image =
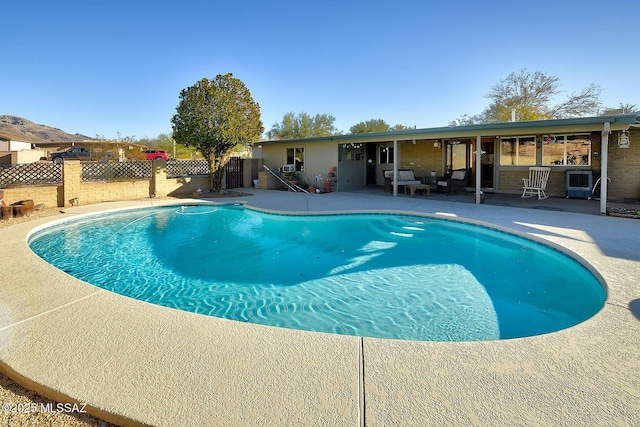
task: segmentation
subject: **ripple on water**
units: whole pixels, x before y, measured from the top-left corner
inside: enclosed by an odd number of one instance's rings
[[[235,320],[281,327],[351,335],[418,340],[451,341],[490,340],[535,335],[569,327],[589,318],[601,308],[606,294],[596,279],[582,266],[555,250],[505,233],[459,223],[401,215],[340,215],[309,217],[271,215],[233,207],[190,206],[183,209],[161,208],[116,213],[60,224],[30,236],[30,246],[38,255],[71,275],[114,292],[164,306]]]

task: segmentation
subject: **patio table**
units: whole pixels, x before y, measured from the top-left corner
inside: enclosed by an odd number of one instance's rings
[[[426,191],[426,195],[429,196],[430,194],[430,185],[428,184],[409,184],[405,185],[405,195],[407,194],[407,190],[410,190],[410,196],[413,197],[415,196],[415,192],[416,190],[420,190],[420,191],[424,190]]]

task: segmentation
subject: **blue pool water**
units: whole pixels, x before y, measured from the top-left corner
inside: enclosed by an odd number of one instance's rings
[[[558,251],[514,235],[463,223],[416,216],[379,214],[296,216],[266,214],[236,206],[205,205],[157,208],[106,214],[58,224],[34,233],[28,241],[32,250],[46,261],[73,276],[113,292],[160,305],[233,320],[289,328],[372,337],[436,341],[496,340],[536,335],[567,328],[588,319],[601,309],[607,296],[601,284],[585,267]]]

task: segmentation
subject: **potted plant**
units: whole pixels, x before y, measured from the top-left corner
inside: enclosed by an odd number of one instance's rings
[[[323,184],[324,184],[324,188],[325,192],[330,192],[331,190],[331,186],[332,182],[331,179],[324,179]]]

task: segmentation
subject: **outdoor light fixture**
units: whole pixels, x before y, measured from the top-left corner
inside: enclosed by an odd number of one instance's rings
[[[630,146],[629,136],[629,132],[625,130],[619,132],[618,141],[618,147],[621,148],[629,148]]]
[[[442,147],[441,142],[439,140],[435,140],[433,144],[434,148],[441,149]]]

